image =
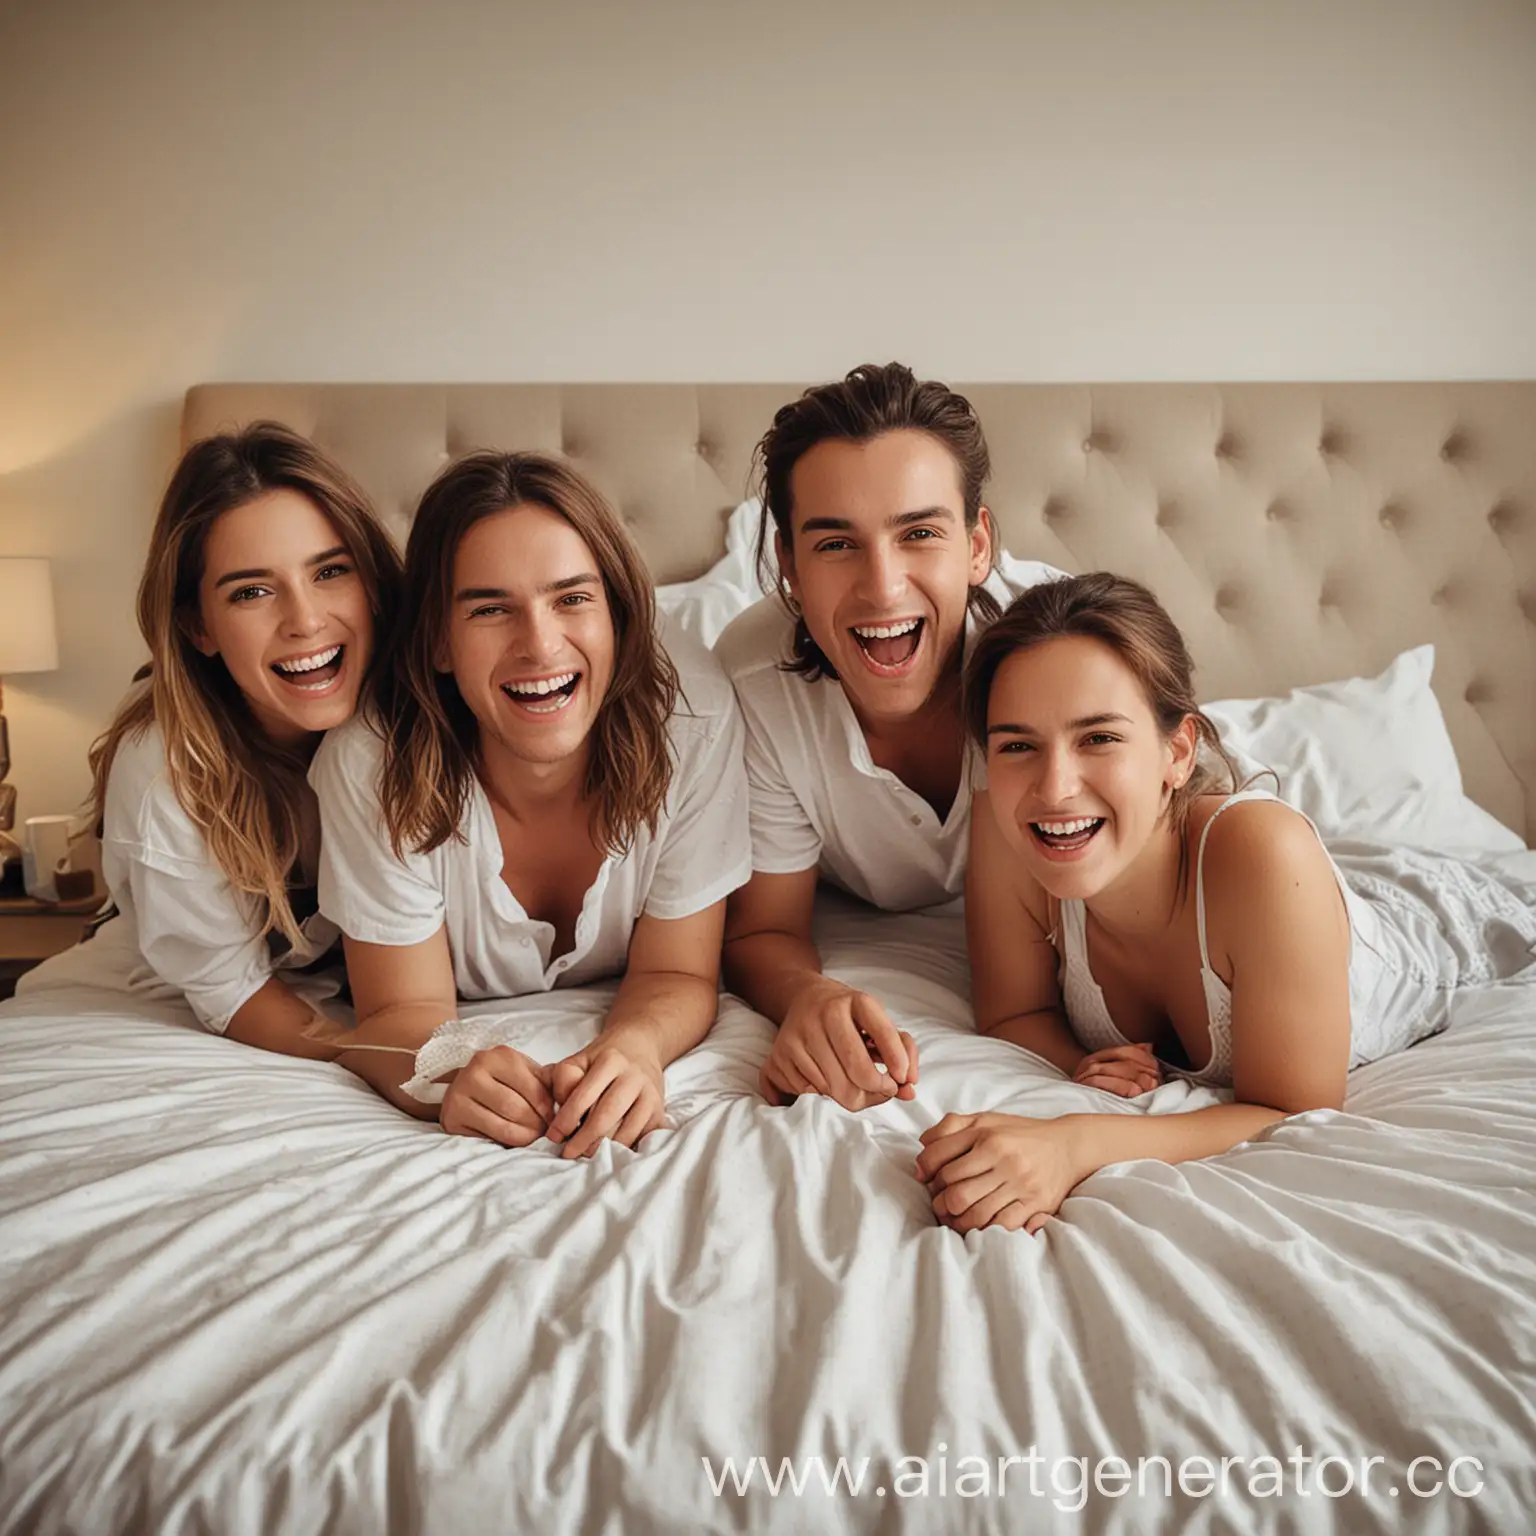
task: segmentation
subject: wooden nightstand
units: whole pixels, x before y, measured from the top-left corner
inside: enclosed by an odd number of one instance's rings
[[[47,903],[26,896],[0,898],[0,1000],[13,996],[16,980],[25,972],[45,959],[70,947],[78,941],[86,924],[103,903],[104,895],[99,891],[91,897],[71,902]]]

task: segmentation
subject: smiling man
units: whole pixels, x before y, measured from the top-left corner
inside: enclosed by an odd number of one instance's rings
[[[746,715],[753,851],[753,879],[730,900],[724,965],[731,988],[781,1027],[761,1079],[769,1100],[811,1092],[829,1095],[851,1110],[913,1093],[917,1051],[876,999],[824,976],[811,929],[819,877],[885,910],[910,910],[948,901],[963,889],[974,757],[967,743],[959,690],[967,637],[1021,590],[998,573],[991,517],[981,498],[991,465],[980,422],[964,397],[895,363],[862,367],[783,406],[758,448],[764,509],[762,548],[772,532],[781,590],[736,619],[715,645]]]
[[[505,998],[624,975],[603,1031],[590,1046],[548,1069],[506,1045],[479,1053],[450,1084],[439,1115],[444,1129],[521,1147],[547,1134],[569,1157],[591,1152],[605,1136],[630,1146],[662,1120],[664,1066],[701,1040],[715,1018],[725,897],[751,873],[741,717],[715,659],[681,633],[658,636],[651,581],[616,516],[597,492],[565,463],[537,454],[478,453],[446,469],[424,495],[409,538],[401,624],[384,661],[371,710],[333,737],[311,770],[322,813],[321,909],[342,929],[359,1028],[354,1040],[414,1050],[457,1013],[457,999]],[[402,1092],[412,1057],[353,1049],[340,1058],[403,1109],[431,1113]]]

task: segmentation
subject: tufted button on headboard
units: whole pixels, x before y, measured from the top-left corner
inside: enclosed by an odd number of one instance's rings
[[[1076,571],[1105,567],[1145,580],[1163,600],[1191,643],[1203,698],[1276,693],[1300,684],[1377,671],[1399,651],[1429,640],[1437,646],[1436,690],[1460,757],[1468,793],[1528,839],[1536,832],[1536,381],[1480,384],[960,385],[982,417],[994,459],[988,498],[1008,549]],[[696,576],[721,554],[726,516],[746,492],[751,452],[775,409],[798,390],[788,385],[200,385],[187,393],[183,440],[259,417],[277,418],[312,437],[360,479],[401,541],[419,494],[446,461],[474,447],[535,448],[567,455],[613,500],[661,582]]]

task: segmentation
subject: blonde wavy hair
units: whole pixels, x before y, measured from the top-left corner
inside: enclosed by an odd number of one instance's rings
[[[137,619],[151,658],[109,727],[91,748],[91,814],[100,826],[113,762],[122,743],[158,724],[164,738],[168,778],[178,801],[206,839],[210,853],[234,888],[254,898],[264,932],[276,931],[295,944],[301,935],[289,898],[289,874],[299,855],[307,760],[302,749],[277,745],[261,729],[221,659],[202,655],[192,640],[200,621],[200,588],[207,535],[220,516],[272,491],[290,490],[306,497],[330,521],[363,581],[378,636],[392,616],[400,580],[400,557],[376,520],[365,493],[314,444],[278,423],[260,420],[237,432],[214,435],[194,443],[183,456],[161,501],[137,595]]]
[[[468,530],[485,518],[524,504],[544,508],[570,524],[591,550],[603,582],[614,629],[615,669],[591,732],[584,788],[595,843],[612,853],[624,853],[642,824],[655,831],[673,771],[667,727],[680,693],[678,674],[656,636],[654,592],[644,562],[608,502],[583,476],[561,460],[540,453],[483,451],[467,455],[444,469],[423,496],[409,535],[399,622],[374,682],[372,724],[385,745],[380,791],[383,816],[397,858],[408,849],[426,853],[456,836],[476,774],[480,731],[451,674],[438,671],[436,662],[446,644],[457,550]]]

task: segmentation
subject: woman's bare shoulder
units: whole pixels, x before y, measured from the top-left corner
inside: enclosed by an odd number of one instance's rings
[[[1222,809],[1229,797],[1217,795],[1202,796],[1191,810],[1185,834],[1191,859],[1198,856],[1202,836],[1206,843],[1205,862],[1207,870],[1214,871],[1219,867],[1242,867],[1254,861],[1290,861],[1299,857],[1310,864],[1309,854],[1319,853],[1327,863],[1321,842],[1310,822],[1300,813],[1282,801],[1268,797],[1238,802]]]
[[[1254,915],[1266,911],[1280,918],[1298,903],[1311,904],[1322,900],[1332,910],[1338,887],[1329,855],[1312,825],[1303,815],[1277,799],[1257,799],[1232,805],[1211,821],[1222,802],[1219,797],[1205,797],[1213,803],[1199,806],[1191,815],[1189,828],[1191,865],[1193,869],[1203,829],[1209,824],[1203,871],[1207,908],[1214,934],[1223,914],[1240,911]]]

